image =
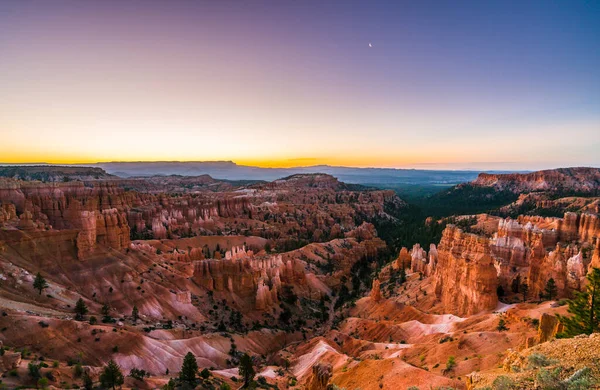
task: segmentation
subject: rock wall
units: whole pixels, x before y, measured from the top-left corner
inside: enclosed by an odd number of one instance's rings
[[[200,285],[210,291],[226,291],[243,298],[253,298],[257,310],[265,310],[278,302],[278,292],[281,288],[282,282],[289,283],[305,280],[304,270],[296,267],[293,260],[283,261],[281,255],[269,256],[262,256],[244,255],[240,253],[233,255],[229,253],[225,259],[207,259],[194,262],[193,280]]]
[[[591,168],[580,167],[576,168],[563,168],[550,170],[546,170],[523,174],[498,174],[480,173],[477,179],[471,183],[477,186],[492,187],[498,190],[508,190],[517,193],[521,193],[541,190],[550,191],[561,191],[568,189],[572,191],[589,192],[593,192],[600,189],[600,169],[596,168]]]
[[[600,235],[600,227],[597,215],[584,213],[580,214],[566,212],[563,218],[550,218],[534,216],[521,216],[516,220],[508,219],[499,221],[498,232],[490,242],[499,278],[499,282],[505,290],[509,289],[513,280],[518,276],[529,285],[529,297],[537,297],[543,292],[548,279],[553,278],[557,284],[559,296],[571,296],[573,292],[581,289],[584,284],[585,276],[591,267],[593,255],[592,248],[597,248]]]
[[[542,295],[549,278],[554,279],[558,290],[558,298],[572,296],[574,292],[585,288],[586,274],[594,267],[600,266],[600,227],[597,215],[585,213],[579,214],[567,212],[562,219],[533,216],[521,216],[516,220],[508,218],[499,220],[497,232],[490,237],[467,234],[451,225],[445,229],[439,247],[431,246],[429,255],[416,244],[411,251],[411,271],[434,276],[436,294],[449,311],[460,315],[477,313],[477,311],[494,309],[497,302],[496,288],[501,285],[503,292],[510,293],[516,279],[528,286],[526,299],[536,299]],[[520,287],[519,294],[524,293]]]
[[[492,257],[488,239],[464,232],[453,225],[448,225],[444,231],[439,245],[437,249],[438,254],[437,265],[433,274],[435,294],[439,298],[447,312],[461,316],[465,316],[488,310],[493,310],[497,305],[497,296],[496,291],[498,280]]]

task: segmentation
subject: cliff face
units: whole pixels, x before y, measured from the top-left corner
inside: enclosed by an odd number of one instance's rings
[[[254,309],[265,310],[278,302],[278,293],[281,289],[282,283],[305,283],[305,271],[291,260],[284,262],[281,255],[269,256],[254,256],[252,252],[233,247],[232,251],[227,251],[225,259],[207,259],[194,262],[193,280],[209,291],[226,291],[242,298],[254,299]]]
[[[428,276],[433,274],[436,287],[436,293],[448,311],[461,315],[475,313],[479,310],[493,310],[497,302],[497,286],[506,293],[517,293],[519,299],[536,299],[543,294],[546,284],[550,278],[554,279],[558,292],[558,298],[572,296],[574,292],[584,288],[586,275],[592,267],[600,265],[599,244],[600,231],[597,214],[578,214],[567,212],[563,218],[549,218],[533,216],[521,216],[516,220],[508,218],[498,220],[496,232],[486,231],[490,236],[480,236],[464,233],[451,224],[446,228],[438,247],[432,246],[429,255],[416,244],[411,251],[411,270]],[[522,287],[523,283],[527,285],[526,291]]]
[[[470,315],[487,310],[493,310],[497,304],[497,275],[492,258],[488,239],[471,234],[467,234],[450,224],[444,231],[440,243],[437,248],[438,256],[437,264],[433,276],[436,296],[440,299],[444,307],[448,312],[463,316]]]
[[[585,276],[591,267],[593,246],[598,247],[597,239],[600,235],[600,228],[598,217],[592,214],[577,214],[568,212],[561,218],[546,218],[534,216],[521,216],[516,220],[507,219],[500,221],[497,235],[491,242],[492,249],[501,285],[506,289],[510,288],[511,282],[518,276],[529,285],[529,297],[536,297],[543,293],[545,285],[550,278],[554,279],[558,288],[559,297],[572,295],[573,291],[579,290],[583,287]]]
[[[498,190],[506,190],[517,193],[521,193],[541,190],[548,191],[559,191],[564,190],[584,192],[594,192],[600,190],[600,169],[596,168],[560,168],[562,169],[547,170],[523,174],[493,174],[481,173],[476,180],[471,183],[476,186],[492,187]]]
[[[129,246],[129,227],[123,210],[124,198],[124,191],[106,182],[96,182],[90,185],[80,182],[43,183],[39,182],[23,182],[11,180],[0,181],[0,200],[3,204],[3,221],[8,228],[17,228],[28,232],[28,236],[36,236],[38,240],[52,240],[65,236],[52,231],[76,231],[76,237],[74,243],[78,258],[82,259],[92,254],[99,245],[119,250]],[[63,246],[63,241],[56,241],[58,247]],[[13,235],[12,241],[19,235]],[[18,223],[15,216],[19,214]]]
[[[215,231],[213,218],[235,218],[250,210],[251,206],[248,197],[232,194],[205,194],[201,196],[194,194],[186,194],[174,197],[166,194],[152,194],[127,191],[123,188],[126,181],[110,180],[87,182],[76,181],[47,183],[2,179],[0,183],[0,223],[10,227],[26,230],[78,230],[76,246],[79,259],[91,255],[99,245],[118,250],[128,247],[130,241],[130,226],[136,233],[151,232],[149,238],[166,238],[173,234],[190,234],[199,232],[208,226]]]

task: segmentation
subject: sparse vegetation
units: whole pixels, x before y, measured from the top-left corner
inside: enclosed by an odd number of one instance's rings
[[[564,326],[564,331],[557,335],[557,337],[572,337],[581,334],[589,334],[600,331],[600,268],[594,268],[587,276],[588,284],[585,291],[575,293],[575,298],[567,301],[569,306],[568,311],[572,316],[561,316],[559,317]]]
[[[506,323],[504,319],[505,318],[500,318],[497,325],[496,329],[501,332],[503,331],[507,331],[508,329],[507,325],[506,327]]]

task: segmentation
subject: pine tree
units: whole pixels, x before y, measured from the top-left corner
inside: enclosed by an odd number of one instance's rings
[[[132,316],[135,322],[136,321],[139,319],[139,312],[137,306],[134,305],[133,309],[132,310]]]
[[[570,317],[559,316],[560,321],[564,324],[564,331],[557,336],[562,337],[572,337],[581,334],[589,334],[600,331],[600,268],[595,268],[587,275],[588,285],[585,291],[576,293],[575,298],[568,301]]]
[[[521,284],[521,279],[520,275],[517,275],[515,279],[514,278],[511,284],[511,291],[516,294],[517,293],[519,293],[519,289]]]
[[[83,317],[88,313],[88,309],[84,302],[82,298],[78,298],[80,299],[76,302],[75,311],[77,320],[83,320]]]
[[[86,390],[92,390],[93,388],[93,381],[87,372],[84,372],[82,376],[83,382],[83,388]]]
[[[554,300],[554,298],[556,298],[558,294],[558,290],[555,282],[553,278],[550,278],[547,282],[545,288],[545,297],[549,300]]]
[[[502,318],[500,318],[497,326],[497,330],[501,332],[502,331],[507,331],[508,329],[506,325],[506,323],[504,319]]]
[[[124,382],[124,377],[119,367],[112,359],[103,370],[100,376],[100,383],[103,388],[112,388],[113,390],[118,386],[122,385]]]
[[[38,290],[40,296],[44,289],[49,287],[48,283],[47,282],[43,277],[40,272],[38,272],[33,282],[33,285],[34,289]]]
[[[404,268],[405,267],[402,267],[399,272],[400,272],[399,281],[400,279],[400,284],[402,284],[406,282],[406,272]]]
[[[255,375],[255,371],[253,365],[251,357],[246,353],[240,358],[239,373],[244,379],[244,387],[248,387],[253,380]]]
[[[529,288],[527,283],[522,283],[520,287],[520,290],[523,296],[523,301],[526,301],[528,292],[528,288]]]
[[[193,386],[196,382],[196,376],[198,367],[195,356],[192,352],[188,352],[185,356],[183,361],[182,368],[179,374],[180,381],[189,384]]]
[[[101,311],[102,315],[103,313],[103,317],[102,322],[104,323],[108,323],[112,322],[112,318],[110,315],[110,307],[106,303],[102,306]]]

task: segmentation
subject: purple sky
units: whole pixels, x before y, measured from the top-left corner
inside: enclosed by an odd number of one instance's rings
[[[360,166],[528,169],[600,164],[600,1],[539,1],[297,2],[89,1],[18,1],[0,2],[0,132],[5,146],[0,162],[83,162],[117,160],[226,160],[268,166],[328,164]]]

